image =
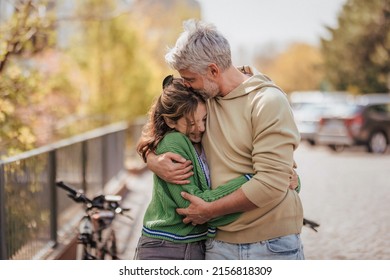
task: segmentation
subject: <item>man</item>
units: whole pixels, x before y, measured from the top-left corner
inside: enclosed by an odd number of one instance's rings
[[[243,212],[239,219],[225,226],[219,227],[215,239],[208,240],[206,244],[206,259],[304,259],[302,244],[300,238],[303,220],[302,206],[297,192],[288,188],[290,179],[293,174],[293,153],[301,140],[285,93],[268,78],[250,67],[235,68],[232,64],[230,46],[225,37],[217,31],[213,25],[193,20],[184,22],[184,31],[178,39],[175,46],[166,55],[166,61],[173,68],[178,71],[187,86],[202,93],[208,97],[207,106],[208,111],[207,128],[202,141],[210,167],[212,188],[240,175],[254,173],[254,177],[231,194],[211,203],[207,203],[200,199],[183,192],[183,197],[192,203],[185,209],[177,209],[178,213],[184,216],[183,223],[202,224],[213,218],[236,212]],[[151,152],[148,156],[148,167],[159,176],[174,183],[184,183],[191,166],[180,157],[170,153],[157,156]]]

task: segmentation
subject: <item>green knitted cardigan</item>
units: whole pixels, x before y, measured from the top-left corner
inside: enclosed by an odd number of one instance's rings
[[[199,161],[198,156],[193,145],[187,136],[178,132],[171,132],[166,135],[157,146],[156,154],[161,154],[167,152],[172,152],[178,154],[187,159],[192,161],[194,175],[189,178],[190,183],[186,185],[178,185],[169,183],[154,175],[154,183],[151,201],[144,215],[142,235],[150,237],[180,243],[188,243],[202,240],[216,235],[216,227],[230,223],[239,217],[240,213],[231,214],[216,218],[203,225],[183,224],[183,217],[176,212],[176,208],[185,208],[189,206],[189,202],[181,197],[181,192],[184,191],[197,196],[208,202],[216,200],[235,191],[253,176],[250,174],[244,175],[230,181],[224,185],[211,190],[207,184],[205,174]]]

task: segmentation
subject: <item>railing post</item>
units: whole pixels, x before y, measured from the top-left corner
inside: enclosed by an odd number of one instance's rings
[[[4,172],[4,168],[3,164],[0,164],[0,260],[4,260],[8,259],[6,247],[6,243],[5,239],[6,235],[6,231],[5,210],[5,185]]]
[[[57,198],[56,177],[57,177],[56,150],[54,150],[49,152],[48,167],[48,172],[49,178],[48,178],[50,194],[50,211],[51,215],[50,220],[50,233],[51,239],[54,243],[54,246],[58,245],[57,244],[57,232],[58,224],[57,219],[58,215]]]
[[[107,154],[108,153],[107,148],[108,144],[108,137],[107,135],[103,135],[102,138],[102,152],[101,150],[102,156],[102,187],[103,189],[108,180],[108,164],[109,166]]]
[[[87,190],[87,177],[88,153],[88,147],[87,140],[86,140],[81,143],[82,163],[81,162],[82,168],[82,188],[86,194]]]

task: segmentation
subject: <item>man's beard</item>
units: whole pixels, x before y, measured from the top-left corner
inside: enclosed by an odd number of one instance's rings
[[[219,93],[219,88],[217,84],[213,82],[206,78],[203,78],[203,80],[204,88],[201,90],[197,90],[197,94],[198,93],[204,98],[207,100],[207,99],[216,97]]]

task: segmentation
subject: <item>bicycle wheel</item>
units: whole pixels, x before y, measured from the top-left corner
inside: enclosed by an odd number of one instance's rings
[[[114,231],[112,230],[111,230],[109,235],[105,243],[105,244],[101,250],[101,259],[110,260],[114,260],[118,259],[117,255],[116,236]]]
[[[76,254],[76,260],[92,260],[96,259],[96,248],[92,246],[88,243],[82,244],[84,243],[79,243],[78,245],[77,243]]]
[[[77,244],[76,253],[76,260],[86,260],[87,258],[86,249],[84,244]]]

